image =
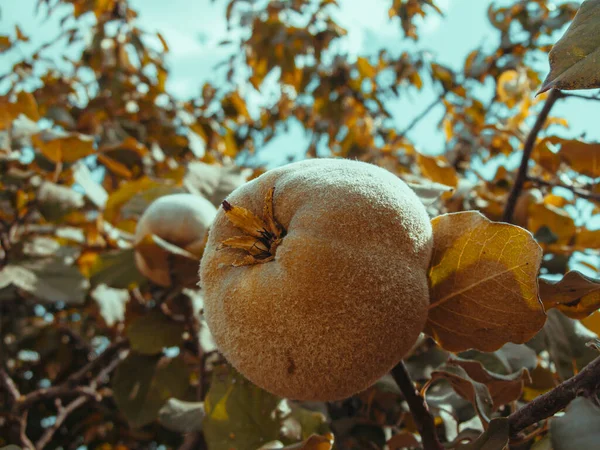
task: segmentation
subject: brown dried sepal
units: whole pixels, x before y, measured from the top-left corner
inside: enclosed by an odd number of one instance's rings
[[[243,250],[247,253],[244,258],[233,263],[233,266],[241,266],[269,262],[275,258],[276,249],[285,235],[286,231],[282,225],[277,222],[274,216],[274,206],[273,197],[275,188],[273,187],[266,193],[262,219],[250,211],[242,207],[232,205],[225,200],[222,205],[228,219],[234,226],[242,231],[244,235],[229,238],[221,242],[219,249],[227,247]]]

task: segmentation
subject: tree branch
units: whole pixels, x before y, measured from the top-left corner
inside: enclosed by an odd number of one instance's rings
[[[117,340],[103,351],[101,354],[69,377],[66,381],[59,385],[43,389],[39,389],[19,398],[14,407],[18,411],[23,411],[40,401],[56,398],[61,398],[73,396],[83,396],[88,398],[97,399],[98,395],[96,391],[96,387],[99,377],[103,374],[103,370],[88,386],[76,386],[81,383],[92,373],[114,359],[116,354],[128,345],[128,341],[122,338]]]
[[[579,98],[577,99],[596,101],[600,101],[600,93],[599,93],[594,96],[589,96],[573,93],[568,92],[564,92],[563,91],[562,96],[568,98]]]
[[[54,424],[46,429],[35,445],[35,450],[41,450],[50,443],[54,435],[60,428],[70,414],[89,400],[89,397],[81,396],[70,402],[66,407],[62,407],[58,402],[58,413]]]
[[[17,402],[21,396],[21,395],[16,385],[13,380],[10,376],[5,369],[0,367],[0,386],[4,387],[9,395],[9,400],[11,404]]]
[[[85,392],[81,395],[64,407],[63,408],[59,397],[56,398],[57,410],[57,414],[55,422],[52,426],[46,429],[38,441],[35,446],[35,450],[41,450],[50,443],[55,434],[63,424],[71,413],[91,399],[101,401],[102,395],[97,392],[98,385],[118,366],[122,359],[119,353],[115,355],[111,348],[112,359],[108,363],[91,381],[88,387],[71,388],[66,382],[57,388],[70,389],[70,393]],[[113,344],[117,348],[123,345],[123,339]],[[99,357],[92,361],[96,361],[108,351],[108,347]],[[47,394],[40,398],[49,398]],[[101,359],[105,361],[106,357]]]
[[[581,393],[589,394],[597,391],[600,387],[600,356],[590,363],[579,373],[573,377],[565,381],[550,391],[538,397],[520,409],[511,414],[509,417],[510,434],[513,435],[530,426],[553,415],[564,408],[577,396]]]
[[[444,448],[438,440],[434,419],[429,410],[423,397],[417,391],[402,360],[392,369],[391,374],[402,392],[410,408],[414,421],[421,436],[422,442],[425,450],[443,450]]]
[[[116,354],[128,346],[128,340],[124,338],[118,338],[99,355],[79,370],[68,377],[65,383],[72,386],[81,383],[84,379],[104,365],[107,360],[111,360],[114,356]]]
[[[13,380],[4,368],[0,367],[0,385],[5,389],[8,394],[8,400],[10,408],[14,407],[22,396]],[[27,411],[18,416],[12,418],[15,427],[13,432],[15,437],[20,441],[20,445],[25,449],[34,449],[34,445],[29,439],[26,434],[27,418]]]
[[[542,110],[538,116],[534,125],[528,135],[524,146],[522,158],[515,182],[509,195],[502,219],[505,222],[512,223],[513,215],[517,200],[523,188],[523,186],[527,178],[528,164],[538,136],[553,106],[557,100],[564,95],[559,90],[553,89],[548,96]]]
[[[555,183],[549,182],[539,178],[532,177],[528,177],[528,180],[540,186],[544,186],[552,188],[557,187],[569,190],[579,197],[585,199],[593,201],[600,201],[600,194],[595,194],[591,192],[572,186],[567,185],[559,182]]]

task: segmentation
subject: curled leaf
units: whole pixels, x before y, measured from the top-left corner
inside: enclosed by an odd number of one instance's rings
[[[502,375],[491,372],[485,369],[479,361],[474,361],[457,358],[458,359],[451,359],[446,363],[449,365],[454,365],[462,367],[467,373],[472,380],[484,384],[488,389],[493,402],[492,410],[496,411],[503,405],[519,399],[522,393],[524,385],[531,382],[531,377],[526,369],[522,369],[515,373],[508,375]]]
[[[589,449],[596,448],[600,439],[600,408],[590,399],[583,397],[577,397],[568,405],[564,415],[560,417],[553,418],[550,423],[550,432],[552,444],[554,450],[568,450]]]
[[[486,385],[472,379],[464,368],[458,365],[445,364],[432,372],[431,377],[432,382],[436,380],[443,379],[447,380],[451,385],[455,392],[473,404],[481,421],[485,429],[491,419],[491,415],[493,411],[493,401],[490,393]]]
[[[509,422],[507,418],[503,417],[498,417],[491,421],[487,430],[474,441],[467,444],[459,444],[456,448],[456,450],[508,450],[509,438]]]
[[[542,250],[528,231],[510,224],[492,222],[478,212],[462,212],[438,216],[432,220],[434,235],[434,249],[429,273],[431,306],[425,331],[437,340],[444,349],[455,352],[472,348],[489,352],[497,350],[508,342],[523,343],[532,338],[543,326],[546,318],[542,304],[538,297],[537,276],[541,262]]]
[[[570,318],[582,320],[600,308],[600,280],[596,280],[589,278],[577,271],[569,271],[559,282],[553,282],[540,278],[540,296],[546,309],[557,308]]]

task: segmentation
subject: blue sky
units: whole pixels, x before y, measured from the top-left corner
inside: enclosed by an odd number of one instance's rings
[[[139,12],[139,26],[148,31],[160,31],[171,48],[167,61],[170,71],[168,90],[180,98],[188,98],[198,94],[202,83],[209,81],[218,84],[225,71],[215,71],[214,66],[229,55],[230,50],[217,44],[227,36],[225,20],[226,0],[171,0],[167,3],[162,0],[130,0],[132,7]],[[437,0],[436,2],[445,13],[444,19],[432,13],[420,23],[418,48],[429,50],[438,61],[458,69],[462,66],[466,55],[477,46],[495,46],[499,37],[487,21],[487,9],[491,0]],[[389,20],[387,12],[389,1],[373,2],[367,7],[363,0],[339,0],[340,8],[334,13],[340,24],[348,30],[348,37],[338,45],[352,56],[375,54],[382,47],[394,52],[415,48],[415,44],[403,39],[398,20]],[[44,20],[43,15],[34,17],[32,13],[37,0],[1,0],[0,33],[11,33],[15,23],[19,24],[25,33],[31,36],[33,44],[23,47],[24,52],[58,35],[58,20]],[[596,125],[600,110],[600,103],[569,99],[556,106],[552,115],[564,117],[570,122],[572,135],[587,132],[587,139],[600,139],[600,128]],[[275,167],[284,162],[288,156],[301,154],[307,146],[307,140],[300,126],[291,126],[288,132],[275,139],[259,153],[259,161]],[[388,105],[400,130],[406,125],[435,98],[436,94],[426,87],[422,92],[414,90]],[[443,135],[435,128],[444,110],[440,106],[408,134],[421,150],[428,153],[439,153],[443,148]],[[19,56],[16,52],[10,57],[3,57],[7,62],[0,61],[3,70]],[[545,74],[548,69],[547,61],[541,61],[540,68]]]

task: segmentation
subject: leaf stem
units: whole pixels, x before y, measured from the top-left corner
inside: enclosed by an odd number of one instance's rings
[[[573,377],[565,381],[550,391],[538,397],[520,409],[511,414],[508,418],[509,419],[510,433],[513,436],[522,430],[536,423],[553,415],[563,409],[576,397],[581,394],[590,394],[596,392],[600,387],[600,356],[590,363],[579,373]]]
[[[527,178],[528,164],[539,133],[544,125],[549,114],[556,101],[564,96],[560,90],[552,89],[549,94],[542,110],[538,116],[534,125],[528,135],[524,146],[522,158],[515,182],[509,195],[503,216],[502,221],[512,224],[514,210],[519,196],[521,193],[525,182]]]
[[[421,436],[422,442],[425,450],[443,450],[444,448],[438,440],[434,419],[427,406],[424,398],[417,391],[403,361],[401,361],[392,369],[391,374],[402,392],[410,408],[414,421]]]

